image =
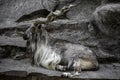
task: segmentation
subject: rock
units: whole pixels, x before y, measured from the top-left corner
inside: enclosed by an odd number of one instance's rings
[[[103,61],[104,63],[104,60],[107,62],[112,62],[116,61],[115,62],[119,60],[120,57],[119,54],[120,51],[119,46],[120,48],[119,44],[119,40],[115,39],[112,39],[106,36],[102,37],[99,35],[100,38],[99,39],[97,35],[96,37],[93,33],[94,33],[94,29],[92,32],[91,34],[91,32],[88,26],[89,26],[89,21],[87,20],[80,21],[72,20],[57,20],[59,21],[55,21],[48,25],[46,29],[48,30],[50,35],[55,38],[61,39],[69,41],[73,43],[81,44],[90,48],[94,51],[99,61],[101,62]],[[64,25],[64,29],[63,27]],[[101,59],[105,59],[103,60]]]
[[[88,46],[94,46],[98,45],[98,42],[94,40],[94,42],[91,41],[94,39],[95,39],[95,37],[91,35],[88,28],[88,24],[89,24],[88,20],[83,20],[79,21],[75,20],[56,20],[58,21],[53,21],[52,23],[48,25],[46,29],[48,30],[50,35],[55,38],[66,40],[72,42],[77,43]],[[63,27],[64,25],[64,29]],[[90,41],[92,42],[89,42]]]
[[[119,0],[102,0],[101,3],[104,4],[112,3],[116,3],[120,2]]]
[[[18,80],[19,78],[23,78],[22,80],[25,78],[29,78],[29,80],[33,79],[34,77],[34,80],[57,80],[55,79],[59,80],[64,79],[64,80],[68,80],[68,78],[62,78],[61,76],[62,72],[49,70],[45,69],[41,67],[31,66],[31,65],[28,59],[20,60],[18,61],[10,59],[1,59],[0,62],[1,60],[0,69],[0,79],[8,78],[7,80],[11,79],[12,76],[13,77],[17,77],[17,79],[13,78],[12,80]],[[118,63],[114,63],[110,64],[100,64],[100,69],[97,71],[82,71],[80,75],[75,77],[74,78],[75,80],[84,79],[82,80],[87,79],[120,79],[120,74],[119,76],[120,70],[120,64]],[[72,78],[70,79],[71,80],[72,80]],[[11,77],[9,77],[10,75]]]
[[[2,1],[4,0],[0,0],[0,11],[1,9],[0,15],[1,19],[0,20],[1,22],[6,21],[14,21],[18,20],[21,16],[29,14],[35,11],[38,11],[42,9],[48,9],[46,10],[50,11],[54,10],[55,6],[57,6],[59,2],[58,0],[34,0],[36,1],[30,0],[17,0],[19,1],[13,0],[9,0],[11,1],[7,0]]]
[[[11,46],[24,47],[26,47],[26,41],[24,40],[20,37],[18,38],[19,37],[15,38],[11,38],[6,36],[0,36],[0,46],[9,46],[7,45]]]
[[[120,44],[120,26],[119,28],[120,24],[120,5],[118,4],[106,4],[108,5],[104,5],[97,8],[93,14],[91,21],[92,27],[93,25],[93,31],[96,33],[93,33],[99,43],[98,47],[97,45],[97,50],[94,51],[98,53],[97,56],[101,57],[99,56],[102,55],[101,58],[106,58],[108,60],[107,57],[107,56],[113,61],[117,59],[119,62],[120,54],[119,56],[120,48],[119,50]],[[110,54],[112,55],[107,55],[109,54]],[[105,56],[106,54],[106,57],[103,56]],[[107,61],[110,62],[111,62],[111,61]],[[113,56],[115,57],[112,57]],[[111,57],[113,58],[110,58]]]
[[[84,0],[34,0],[36,1],[28,0],[22,0],[18,1],[14,0],[9,1],[7,0],[1,0],[0,3],[0,11],[1,9],[0,14],[0,27],[3,27],[7,25],[16,24],[15,21],[19,21],[18,22],[23,20],[23,21],[36,18],[42,16],[46,16],[48,12],[49,11],[56,10],[54,9],[59,9],[65,5],[70,4],[77,4],[74,8],[69,11],[66,16],[70,19],[75,19],[80,20],[89,18],[92,13],[99,4],[100,6],[100,2],[99,2],[95,0],[89,1],[89,2],[86,0],[82,1]],[[43,15],[44,11],[42,10],[47,10],[45,11],[46,15]],[[86,5],[88,6],[85,6]]]
[[[6,57],[6,54],[5,49],[4,49],[0,47],[0,58]]]
[[[67,18],[72,19],[81,20],[85,19],[89,19],[91,16],[93,12],[96,8],[97,7],[101,4],[101,1],[99,0],[76,0],[72,3],[77,5],[71,9],[67,14]],[[63,3],[65,5],[68,3]],[[62,6],[62,5],[61,4],[61,6]],[[87,5],[87,6],[86,7],[86,5]]]
[[[120,79],[119,72],[120,74],[120,64],[118,63],[112,63],[114,62],[118,62],[120,58],[120,54],[119,56],[120,50],[120,30],[119,25],[120,27],[119,21],[120,15],[119,11],[120,9],[120,5],[118,4],[108,4],[103,6],[97,7],[101,4],[101,0],[48,0],[34,0],[36,1],[30,0],[0,0],[0,74],[0,79],[7,80],[27,80],[25,79],[32,80],[59,80],[63,79],[66,80],[67,78],[60,78],[61,72],[47,70],[43,68],[34,66],[31,66],[30,61],[27,59],[17,60],[7,59],[13,55],[23,53],[24,55],[26,48],[26,41],[23,40],[21,35],[16,34],[19,33],[23,33],[27,28],[31,26],[33,18],[35,20],[37,19],[36,18],[41,16],[41,14],[39,15],[42,9],[43,10],[42,15],[44,12],[46,13],[55,9],[59,9],[65,5],[72,4],[77,4],[77,5],[67,12],[66,17],[69,19],[64,19],[56,20],[49,24],[46,28],[49,33],[52,37],[69,41],[73,43],[81,44],[88,47],[94,51],[100,63],[100,69],[97,71],[86,71],[81,73],[80,76],[74,78],[77,79]],[[93,16],[91,20],[92,20],[94,24],[89,24],[89,17],[90,19],[93,12]],[[119,0],[105,0],[107,1],[116,3]],[[21,23],[16,23],[17,20],[21,20],[20,22]],[[8,57],[5,59],[1,59],[1,58],[6,57]],[[101,62],[106,63],[108,64],[101,64]],[[36,17],[37,12],[38,14],[37,16]],[[117,18],[115,17],[113,16],[117,16]],[[21,22],[23,20],[25,22]],[[95,8],[98,7],[97,9]],[[45,16],[48,14],[44,15]],[[26,21],[29,20],[31,21]]]
[[[17,22],[21,22],[33,19],[41,17],[47,17],[47,15],[51,12],[45,9],[40,9],[42,10],[35,11],[29,14],[24,15],[22,16],[17,20],[15,21]]]
[[[88,27],[89,23],[89,21],[87,20],[80,20],[82,21],[74,20],[58,20],[54,21],[48,25],[46,27],[47,30],[52,37],[65,40],[69,41],[73,43],[81,44],[90,48],[94,51],[97,57],[100,62],[104,62],[105,58],[107,63],[108,62],[110,61],[108,60],[112,60],[110,62],[115,61],[115,62],[120,58],[119,53],[119,44],[118,46],[119,41],[118,40],[105,37],[104,37],[101,39],[98,38],[92,34],[91,33],[91,32]],[[19,43],[20,36],[16,36],[18,37],[18,39],[12,36],[16,33],[14,33],[17,28],[18,32],[23,31],[25,31],[27,27],[28,27],[31,25],[27,23],[29,22],[24,22],[24,27],[23,25],[22,27],[23,23],[19,23],[21,24],[21,28],[20,26],[16,26],[12,27],[3,28],[0,30],[5,32],[3,33],[2,31],[2,35],[7,36],[13,40],[9,41],[12,42],[12,45],[20,47],[25,47],[25,43],[22,42],[25,42],[21,39]],[[4,45],[11,45],[11,43],[5,43],[2,39],[2,42],[4,42]],[[16,43],[14,43],[14,38],[16,42],[18,40],[17,46]],[[114,60],[112,59],[110,58],[114,58]],[[92,31],[93,33],[95,32],[93,31]],[[3,44],[0,45],[3,46]],[[104,60],[102,60],[103,58]]]
[[[42,15],[35,16],[37,12],[38,13],[44,13],[40,10],[45,10],[49,12],[50,11],[54,9],[59,9],[65,5],[70,4],[78,4],[70,10],[66,15],[68,19],[56,20],[49,24],[46,28],[48,32],[52,37],[69,41],[73,43],[81,44],[88,47],[94,51],[100,64],[100,69],[97,71],[85,71],[80,74],[81,75],[74,78],[77,79],[120,79],[119,72],[120,74],[120,64],[118,63],[112,63],[114,62],[118,62],[120,58],[119,51],[120,53],[120,47],[119,30],[120,28],[116,26],[116,23],[119,27],[119,17],[117,16],[118,20],[114,15],[119,15],[119,4],[110,4],[103,6],[99,6],[94,13],[93,12],[97,6],[101,5],[101,0],[58,0],[34,0],[36,1],[28,0],[0,0],[0,25],[0,79],[7,80],[27,80],[25,79],[32,80],[59,80],[63,79],[66,80],[69,78],[61,78],[61,72],[48,70],[41,67],[31,66],[31,63],[29,59],[16,60],[10,59],[11,55],[13,56],[16,54],[21,54],[19,55],[25,54],[26,46],[26,41],[23,40],[21,36],[16,33],[21,33],[25,31],[27,28],[31,26],[33,18],[34,19]],[[91,16],[92,12],[93,13],[93,21],[96,21],[95,27],[90,25],[88,19],[92,17]],[[24,21],[24,22],[17,23],[14,21],[16,21],[20,19]],[[115,30],[111,25],[113,24],[111,23],[115,24]],[[104,19],[102,25],[99,21],[101,20]],[[96,35],[95,33],[96,33],[100,32],[100,35]],[[110,16],[108,16],[108,12],[111,12]],[[104,16],[102,16],[97,13],[100,13]],[[8,58],[2,59],[1,58],[6,57]],[[100,18],[96,18],[96,16],[98,17]],[[31,21],[27,21],[27,19],[29,20]],[[116,22],[112,22],[112,21],[116,21]],[[101,64],[101,62],[103,63],[105,64]],[[102,11],[105,10],[106,12]]]
[[[95,24],[93,24],[97,26],[100,31],[101,32],[106,35],[109,36],[113,37],[114,38],[120,38],[120,26],[119,28],[120,24],[120,4],[106,4],[108,5],[101,6],[97,8],[93,14],[93,18],[95,19],[93,19]]]
[[[15,38],[11,38],[6,36],[0,36],[0,58],[12,57],[16,55],[16,54],[20,54],[22,51],[24,55],[25,54],[24,51],[25,53],[26,47],[26,41],[24,40],[20,37]]]

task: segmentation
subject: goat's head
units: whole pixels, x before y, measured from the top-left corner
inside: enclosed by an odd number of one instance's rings
[[[43,43],[47,44],[48,39],[48,35],[46,30],[44,29],[46,28],[41,25],[36,26],[36,29],[35,30],[37,42],[40,43],[45,44]]]
[[[37,36],[41,38],[45,37],[47,33],[47,32],[44,27],[40,26],[42,25],[36,25],[38,26],[33,26],[28,28],[25,32],[23,36],[24,40],[29,40],[35,38],[37,39]]]
[[[44,27],[41,26],[43,25],[36,25],[38,26],[34,26],[27,29],[24,34],[23,38],[28,41],[26,42],[28,43],[27,46],[29,47],[30,46],[32,48],[35,48],[35,45],[43,43],[41,44],[47,44],[48,40],[48,36],[47,32]],[[36,49],[34,49],[34,50],[35,50]]]

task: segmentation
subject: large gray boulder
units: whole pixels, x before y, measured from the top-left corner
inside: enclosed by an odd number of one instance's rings
[[[115,60],[117,58],[120,58],[120,48],[119,50],[120,44],[120,4],[105,4],[107,5],[103,5],[97,8],[96,9],[93,14],[92,17],[91,21],[91,25],[93,26],[95,34],[94,32],[94,34],[97,40],[98,42],[99,40],[99,43],[98,48],[101,49],[97,51],[99,54],[99,51],[101,55],[101,53],[105,54],[103,53],[108,53],[116,56],[117,57],[115,59],[111,58],[112,61],[112,59]]]
[[[74,1],[70,3],[67,2],[61,2],[61,3],[58,8],[58,9],[62,7],[67,4],[71,4],[72,3],[72,4],[76,4],[76,6],[71,9],[67,14],[67,16],[66,14],[67,18],[72,19],[81,20],[85,19],[89,19],[91,16],[91,15],[96,8],[97,7],[100,5],[101,5],[101,0],[74,0]],[[65,1],[66,1],[67,0],[65,0]]]
[[[33,12],[38,12],[40,15],[40,12],[45,13],[47,12],[43,12],[40,10],[45,9],[49,11],[52,11],[56,9],[59,9],[65,5],[72,4],[77,4],[73,9],[72,8],[68,14],[67,12],[67,17],[73,19],[85,19],[89,17],[90,17],[90,15],[97,6],[100,5],[100,2],[94,0],[90,1],[86,0],[82,1],[84,0],[34,0],[36,1],[30,0],[9,0],[11,1],[7,0],[0,0],[0,19],[1,17],[0,21],[3,22],[5,21],[6,23],[4,24],[11,23],[11,21],[16,21],[24,15],[28,15],[32,13],[34,13],[32,16],[35,16],[36,14]],[[27,18],[29,18],[28,16]]]
[[[104,4],[112,3],[116,3],[120,2],[120,0],[101,0],[101,3]]]
[[[83,71],[82,74],[81,72],[79,76],[76,76],[72,78],[67,78],[61,77],[62,72],[58,71],[48,70],[44,68],[35,66],[31,66],[30,61],[29,59],[26,59],[18,61],[10,59],[2,59],[0,65],[1,63],[0,68],[0,79],[3,80],[81,80],[79,79],[84,80],[88,79],[92,80],[97,79],[101,80],[105,79],[112,80],[110,79],[115,80],[119,80],[120,78],[119,74],[120,72],[120,65],[119,63],[105,64],[100,64],[100,69],[97,71]]]
[[[55,7],[56,6],[57,6],[59,2],[58,1],[60,0],[34,0],[36,1],[30,0],[16,0],[18,1],[14,0],[0,0],[0,15],[1,19],[0,20],[2,21],[6,20],[4,21],[10,21],[8,20],[15,21],[21,17],[21,16],[29,14],[35,11],[43,9],[47,9],[48,11],[52,11]]]
[[[103,34],[113,37],[117,37],[118,38],[119,37],[120,39],[120,4],[106,4],[108,5],[101,6],[97,8],[93,14],[94,20],[95,25],[96,25]]]

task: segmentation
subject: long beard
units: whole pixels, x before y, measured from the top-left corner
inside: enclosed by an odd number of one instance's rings
[[[44,38],[42,36],[41,38],[39,34],[38,33],[37,39],[37,43],[35,44],[36,46],[36,48],[34,56],[34,60],[36,65],[38,66],[42,66],[48,69],[52,69],[55,70],[56,65],[58,65],[59,64],[61,60],[61,56],[57,53],[55,52],[57,51],[50,46],[49,45],[47,33]]]
[[[38,46],[36,52],[34,56],[34,60],[36,65],[39,66],[41,65],[42,66],[49,69],[55,69],[55,66],[60,63],[61,59],[60,55],[56,53],[52,48],[51,50],[51,47],[44,45],[40,45],[42,46]]]

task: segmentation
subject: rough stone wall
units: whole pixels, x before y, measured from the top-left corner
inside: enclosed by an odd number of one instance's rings
[[[35,1],[31,0],[0,0],[0,4],[1,2],[0,7],[0,14],[1,20],[11,20],[15,21],[16,20],[22,16],[41,9],[46,9],[50,11],[52,11],[58,3],[58,0],[33,0]]]
[[[13,56],[13,55],[22,53],[24,54],[25,53],[26,41],[22,39],[22,36],[18,33],[23,33],[27,28],[31,26],[32,20],[31,22],[32,19],[36,20],[37,17],[30,17],[30,21],[27,16],[23,18],[26,19],[18,23],[14,21],[16,21],[26,15],[28,16],[32,14],[32,16],[33,16],[37,15],[33,13],[37,12],[40,13],[40,12],[44,13],[40,10],[46,9],[47,12],[51,11],[55,9],[59,9],[65,5],[71,4],[78,4],[69,11],[67,12],[66,17],[68,18],[62,19],[58,19],[49,24],[46,28],[50,35],[54,37],[55,38],[67,40],[73,43],[76,43],[84,45],[92,49],[100,62],[106,63],[119,62],[120,56],[120,27],[119,29],[120,23],[120,8],[119,4],[115,5],[114,4],[106,6],[105,5],[109,3],[117,3],[120,1],[118,0],[58,0],[9,0],[0,0],[0,58]],[[85,79],[87,79],[84,77],[91,78],[96,78],[95,74],[97,74],[97,77],[102,78],[106,78],[106,75],[109,80],[111,75],[112,77],[110,78],[115,78],[120,79],[120,75],[116,76],[119,72],[118,67],[119,69],[119,64],[115,65],[114,64],[110,65],[105,64],[103,67],[101,67],[100,71],[93,73],[95,72],[91,72],[88,74],[86,73],[80,74],[84,76],[80,76]],[[3,61],[4,64],[0,65],[0,66],[4,67],[0,69],[5,69],[5,61],[7,66],[7,59],[6,61],[3,59],[4,60],[0,60],[1,63]],[[17,66],[15,62],[15,64],[13,60],[9,60],[15,65],[10,65],[12,66],[9,70],[13,70],[13,66],[16,66]],[[29,63],[23,60],[23,62],[28,63],[30,67],[31,67]],[[17,62],[19,68],[19,61],[14,61]],[[34,79],[33,80],[37,79],[35,75]],[[41,76],[40,77],[40,79],[44,79]],[[23,64],[21,60],[20,64]],[[32,79],[32,75],[31,77],[30,75],[30,79]],[[27,80],[26,76],[24,79]],[[41,73],[44,69],[40,69],[42,70]],[[4,70],[8,69],[8,67]],[[34,71],[33,67],[32,70]],[[116,15],[116,17],[113,16]],[[108,13],[110,12],[111,14]],[[17,67],[16,70],[18,69]],[[59,76],[59,71],[58,74]],[[95,75],[90,75],[93,74]]]
[[[120,26],[119,28],[120,24],[120,5],[118,4],[106,4],[108,5],[101,6],[97,8],[93,14],[92,23],[92,24],[94,28],[95,33],[96,31],[96,35],[95,35],[97,39],[98,39],[100,44],[99,47],[100,48],[104,50],[106,52],[110,54],[116,55],[116,57],[120,57],[120,48],[119,50],[120,46]]]
[[[102,10],[105,10],[110,11],[110,10],[114,12],[114,8],[111,10],[111,7],[100,7],[95,10],[95,8],[101,4],[101,0],[90,0],[92,1],[86,0],[63,0],[57,1],[59,0],[53,0],[49,2],[49,0],[39,0],[35,1],[29,0],[17,0],[19,1],[11,0],[12,1],[5,0],[1,0],[0,9],[1,13],[0,14],[1,19],[0,28],[0,35],[2,36],[6,36],[9,38],[3,38],[5,39],[21,37],[23,37],[16,33],[20,32],[24,32],[26,28],[30,26],[32,22],[28,21],[20,22],[21,23],[14,22],[23,16],[24,15],[28,15],[35,12],[36,11],[45,9],[49,11],[53,10],[54,9],[59,9],[65,5],[72,4],[78,4],[70,10],[67,14],[68,19],[60,19],[53,22],[47,26],[47,28],[49,32],[53,37],[70,41],[71,42],[81,44],[90,47],[96,54],[98,58],[114,58],[118,59],[119,57],[119,40],[115,38],[108,37],[109,35],[109,33],[107,33],[108,35],[102,34],[101,32],[107,32],[108,28],[110,26],[107,26],[99,22],[98,21],[102,20],[101,16],[99,15],[96,13],[101,12],[102,14]],[[8,44],[5,42],[4,41],[4,45],[9,45],[16,46],[16,43],[18,46],[22,47],[17,42],[17,40],[15,44],[9,40],[6,41],[9,41]],[[108,32],[111,32],[111,34],[110,35],[115,33],[114,37],[115,36],[119,35],[119,31],[114,31],[120,29],[119,28],[118,26],[115,30]],[[97,25],[99,26],[92,26],[90,25],[90,21],[92,22],[97,21]],[[107,14],[105,13],[104,12],[103,17],[107,18],[111,18],[111,15],[110,17],[108,16],[106,17]],[[114,21],[119,19],[119,14],[117,14],[118,18],[114,18],[113,15]],[[115,13],[119,12],[119,3],[118,6],[114,6],[118,8],[118,9]],[[95,17],[100,17],[98,20],[96,20],[97,18]],[[110,24],[111,23],[110,25],[112,25],[112,22],[111,20]],[[118,21],[117,25],[119,25],[119,21]],[[104,28],[107,28],[107,30],[104,30]],[[101,34],[96,34],[96,32],[99,33],[100,33]],[[94,18],[90,16],[92,16],[93,14]],[[1,42],[2,44],[3,47],[3,42]],[[43,11],[39,11],[39,13],[41,12]],[[115,25],[116,23],[113,22]],[[35,14],[32,15],[35,16]],[[95,16],[96,14],[97,14],[97,16]],[[100,30],[100,32],[99,32],[99,28]]]

